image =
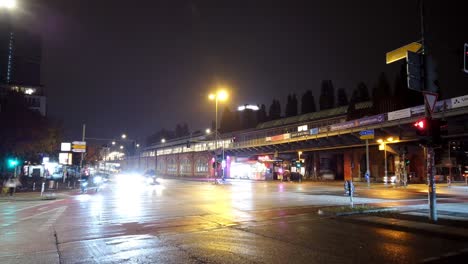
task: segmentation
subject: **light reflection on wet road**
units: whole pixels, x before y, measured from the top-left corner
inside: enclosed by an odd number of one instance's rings
[[[234,182],[230,185],[214,185],[206,183],[165,180],[160,186],[135,185],[132,181],[121,184],[110,183],[100,193],[74,194],[67,199],[50,202],[20,202],[0,204],[0,263],[369,263],[377,261],[383,263],[414,263],[428,257],[435,257],[451,251],[467,247],[467,243],[423,235],[350,223],[317,215],[317,206],[348,203],[348,198],[338,193],[326,193],[326,187],[292,183]],[[389,198],[388,192],[379,196],[387,199],[412,198],[416,199],[422,196],[397,193]],[[375,198],[356,198],[355,202],[377,203],[383,201],[370,191],[368,195]]]

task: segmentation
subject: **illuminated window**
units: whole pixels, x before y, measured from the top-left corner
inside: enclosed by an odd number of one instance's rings
[[[175,173],[177,171],[177,167],[176,160],[173,158],[169,158],[167,162],[167,172]]]
[[[190,159],[187,158],[183,159],[180,163],[180,171],[181,173],[186,174],[191,173],[192,169],[192,165],[190,161]]]
[[[297,129],[298,132],[305,131],[309,130],[308,129],[308,126],[306,125],[301,125],[303,126],[298,126]]]
[[[208,162],[201,159],[198,159],[196,162],[196,167],[195,169],[196,173],[208,172]]]

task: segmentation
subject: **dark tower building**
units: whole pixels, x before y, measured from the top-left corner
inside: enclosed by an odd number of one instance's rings
[[[30,108],[39,111],[42,115],[46,115],[46,98],[44,95],[40,77],[41,73],[42,45],[40,35],[34,33],[22,28],[17,27],[12,23],[8,13],[2,12],[5,10],[0,10],[0,96],[6,99],[5,96],[9,90],[15,90],[24,93]]]

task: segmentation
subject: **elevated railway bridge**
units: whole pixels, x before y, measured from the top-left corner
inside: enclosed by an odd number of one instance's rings
[[[411,175],[413,181],[425,181],[424,150],[420,145],[413,124],[424,116],[424,106],[417,106],[387,113],[365,117],[353,120],[346,120],[348,107],[343,107],[261,123],[256,128],[222,135],[217,143],[211,136],[202,136],[178,139],[148,147],[138,156],[126,158],[122,165],[127,168],[154,169],[161,175],[169,175],[185,177],[212,177],[220,174],[225,163],[225,173],[228,177],[259,179],[276,179],[281,173],[298,172],[307,178],[318,179],[338,179],[352,178],[356,180],[363,180],[366,169],[365,141],[360,138],[360,132],[364,130],[374,130],[374,139],[369,140],[370,171],[372,179],[382,181],[386,161],[388,175],[400,175],[404,171]],[[446,169],[451,169],[452,175],[457,177],[462,161],[456,159],[455,153],[463,152],[463,142],[467,141],[468,117],[468,96],[462,96],[437,102],[432,118],[448,120],[448,134],[443,136],[446,140],[437,151],[438,174],[448,174]],[[377,139],[387,139],[390,137],[394,140],[385,144],[385,151],[379,150]],[[369,108],[369,102],[357,104],[357,108]],[[453,144],[454,149],[450,158],[450,150]],[[224,152],[225,162],[221,161]]]

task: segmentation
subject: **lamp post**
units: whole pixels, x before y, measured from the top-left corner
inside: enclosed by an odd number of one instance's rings
[[[394,141],[393,137],[389,137],[386,139],[378,139],[377,142],[381,144],[383,146],[384,154],[384,161],[385,159],[384,168],[384,173],[385,179],[388,179],[387,159],[387,154],[386,145],[389,143],[395,142]]]
[[[220,101],[224,101],[227,99],[228,95],[226,91],[224,90],[219,90],[215,93],[213,93],[209,94],[208,98],[215,101],[215,157],[216,155],[216,151],[218,148],[218,139],[219,135],[218,128],[218,102]],[[222,157],[224,163],[224,143],[223,141],[222,148]],[[222,168],[222,175],[224,179],[224,168]],[[217,176],[217,169],[215,172],[215,176]]]

